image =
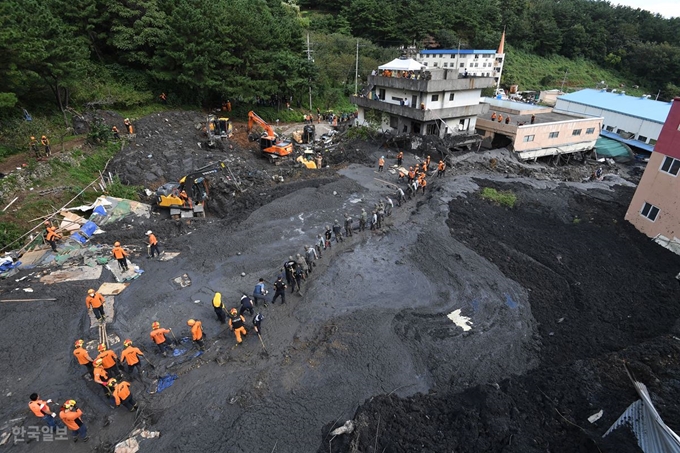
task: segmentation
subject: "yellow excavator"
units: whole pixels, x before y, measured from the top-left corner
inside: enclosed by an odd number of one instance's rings
[[[157,205],[160,207],[166,207],[171,209],[170,213],[172,218],[187,217],[205,217],[205,203],[208,199],[209,191],[209,185],[206,177],[222,171],[226,168],[225,162],[219,162],[214,164],[210,164],[195,171],[183,177],[176,183],[167,183],[159,187],[156,192],[157,198]]]

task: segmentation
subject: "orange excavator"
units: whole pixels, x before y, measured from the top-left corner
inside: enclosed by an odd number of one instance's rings
[[[247,130],[251,141],[259,140],[261,149],[264,155],[268,157],[269,161],[275,164],[282,162],[286,158],[292,158],[294,147],[291,141],[282,140],[270,125],[254,112],[250,111],[248,114],[248,125]],[[259,136],[250,133],[255,125],[259,126],[263,131]]]

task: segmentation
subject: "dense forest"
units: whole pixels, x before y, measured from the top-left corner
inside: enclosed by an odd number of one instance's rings
[[[3,117],[21,107],[39,107],[47,101],[63,110],[71,104],[132,106],[154,101],[164,91],[175,104],[211,106],[226,98],[245,99],[279,97],[303,106],[311,83],[315,98],[329,105],[342,101],[353,91],[355,46],[359,37],[361,50],[360,71],[364,75],[379,63],[398,54],[400,46],[432,42],[444,47],[495,48],[505,26],[509,45],[521,52],[586,59],[615,70],[653,91],[660,90],[664,99],[680,93],[680,18],[668,19],[643,11],[591,0],[417,0],[351,0],[343,2],[324,0],[128,0],[111,2],[102,0],[4,0],[0,5],[0,113]],[[307,33],[312,37],[311,53],[307,53]]]

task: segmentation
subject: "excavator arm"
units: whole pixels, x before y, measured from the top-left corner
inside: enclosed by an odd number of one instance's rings
[[[275,132],[273,128],[265,121],[254,112],[250,111],[248,114],[248,124],[247,131],[250,133],[254,125],[260,126],[264,131],[268,140],[274,140],[278,136]]]

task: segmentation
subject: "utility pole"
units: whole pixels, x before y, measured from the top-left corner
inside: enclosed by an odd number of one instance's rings
[[[568,73],[568,70],[566,70],[563,78],[560,91],[563,92],[564,92],[563,89],[566,82],[567,77]]]
[[[657,102],[660,95],[660,89],[659,89],[655,99],[656,101],[657,99]]]
[[[310,46],[310,40],[309,33],[307,33],[307,53],[308,61],[313,61],[311,55],[312,52]],[[312,94],[311,79],[308,79],[309,95],[309,107],[310,113],[312,110]]]
[[[357,96],[358,94],[358,75],[359,55],[359,41],[357,38],[356,57],[355,78],[355,91],[354,95]]]

